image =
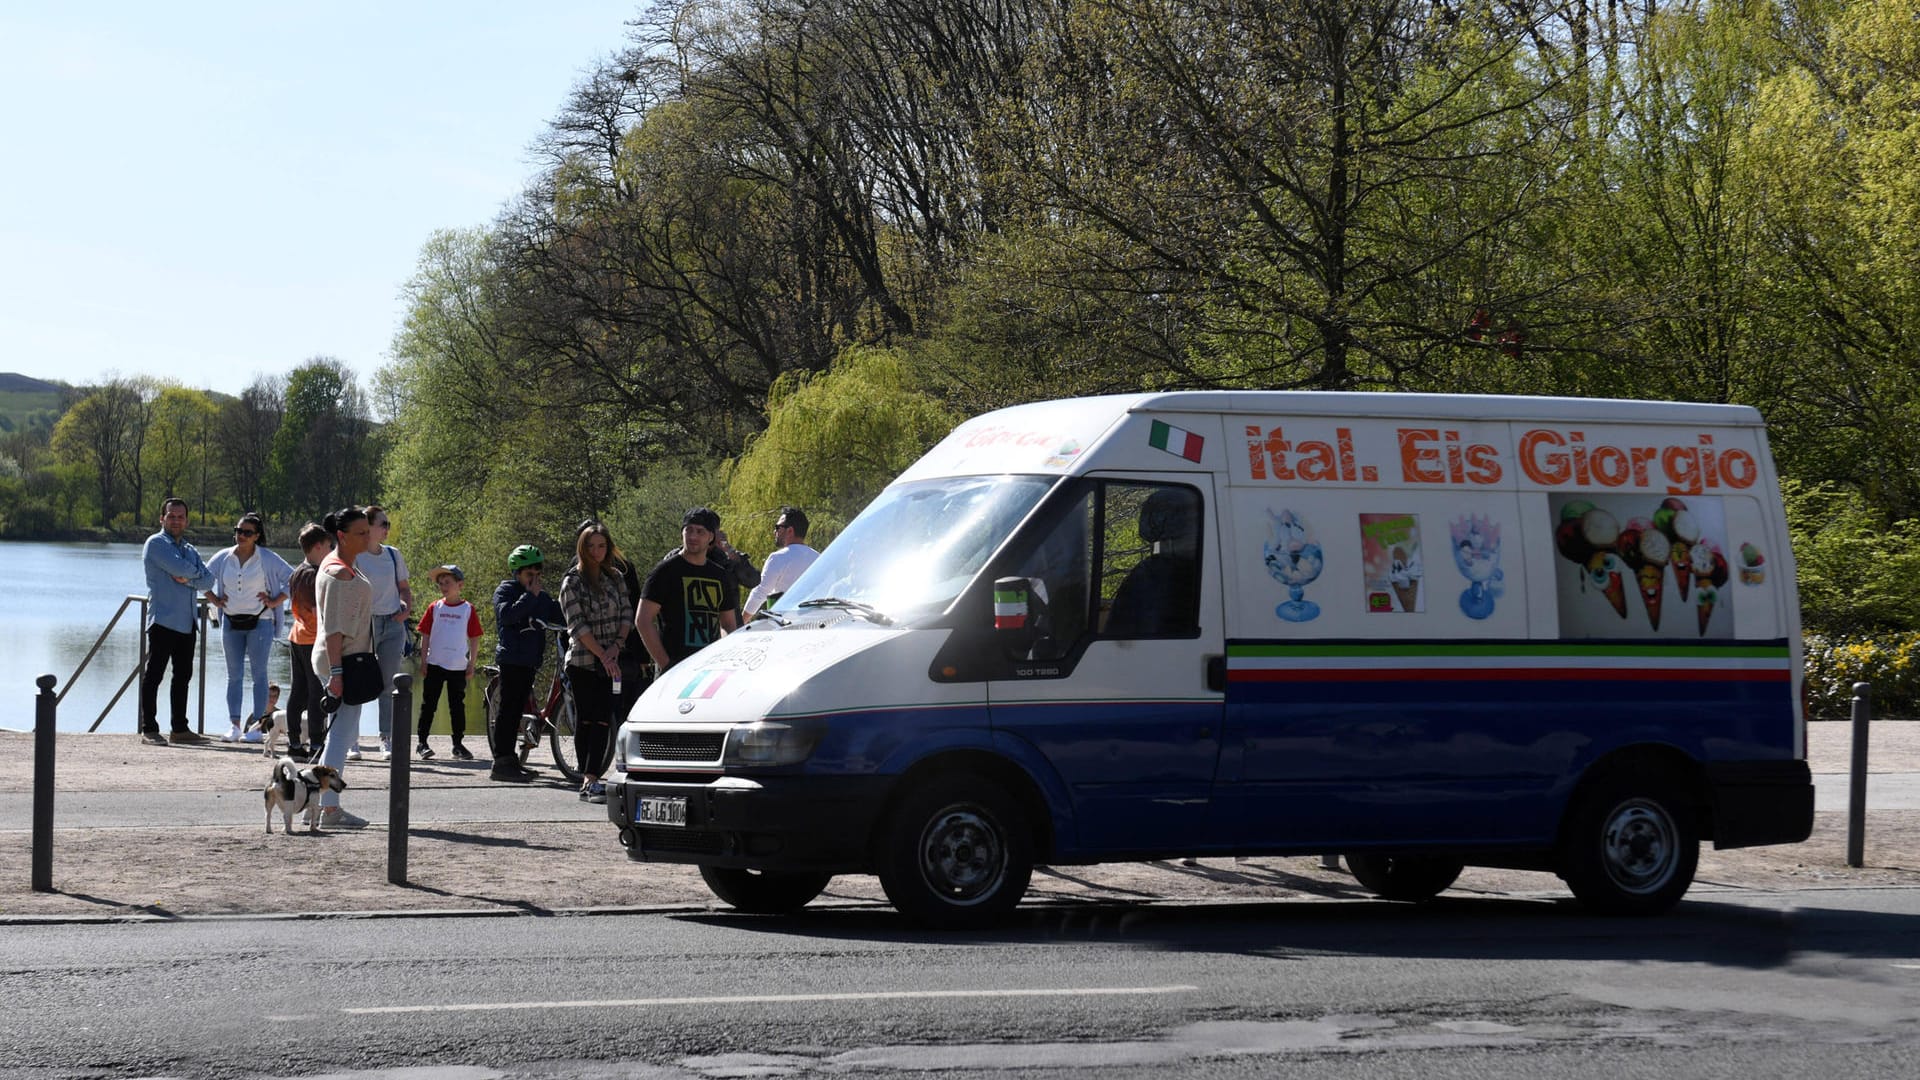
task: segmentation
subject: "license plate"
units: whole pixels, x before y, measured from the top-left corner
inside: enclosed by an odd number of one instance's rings
[[[687,799],[683,797],[654,797],[642,796],[639,802],[635,817],[636,824],[684,827],[687,823]]]

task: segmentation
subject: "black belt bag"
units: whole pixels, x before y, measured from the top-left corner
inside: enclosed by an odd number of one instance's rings
[[[348,705],[358,705],[373,701],[380,696],[382,689],[382,675],[376,655],[370,652],[346,654],[342,656],[342,691],[341,700]]]
[[[260,613],[248,614],[242,614],[226,613],[224,618],[228,627],[233,630],[245,632],[253,630],[259,625]]]

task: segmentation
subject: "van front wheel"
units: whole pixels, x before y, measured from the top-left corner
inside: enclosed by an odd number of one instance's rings
[[[1385,900],[1419,902],[1431,899],[1452,885],[1464,868],[1461,862],[1428,856],[1352,853],[1345,856],[1349,868],[1355,879],[1365,888]]]
[[[1619,775],[1602,778],[1579,796],[1571,810],[1560,856],[1562,874],[1578,901],[1601,914],[1646,915],[1662,913],[1676,904],[1690,887],[1697,869],[1698,839],[1694,814],[1679,785],[1660,777],[1633,778]]]
[[[786,914],[800,910],[825,889],[833,875],[822,873],[794,872],[768,872],[744,869],[701,866],[701,876],[715,896],[736,910],[751,914]]]
[[[905,795],[885,829],[878,857],[878,872],[884,892],[897,910],[918,922],[936,929],[966,929],[991,925],[1009,913],[1025,893],[1032,873],[1032,848],[1028,826],[1016,801],[990,779],[961,773],[929,783]]]

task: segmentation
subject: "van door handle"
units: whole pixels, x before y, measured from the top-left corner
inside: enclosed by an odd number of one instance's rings
[[[1211,691],[1222,692],[1226,691],[1226,659],[1223,654],[1207,656],[1205,660],[1205,676],[1206,688]]]

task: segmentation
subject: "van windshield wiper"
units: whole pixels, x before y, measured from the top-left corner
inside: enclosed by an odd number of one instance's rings
[[[894,623],[893,619],[872,606],[855,600],[833,597],[808,599],[799,604],[798,608],[829,607],[853,611],[879,625],[890,626]]]
[[[749,623],[761,619],[767,619],[782,627],[790,626],[790,620],[786,619],[767,608],[762,608],[747,619]]]

